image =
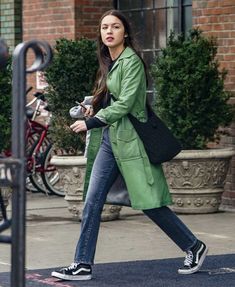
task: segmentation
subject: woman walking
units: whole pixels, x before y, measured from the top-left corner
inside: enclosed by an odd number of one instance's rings
[[[141,121],[145,121],[147,116],[146,105],[146,73],[143,61],[134,46],[130,25],[125,17],[120,11],[111,10],[102,15],[99,26],[98,47],[99,68],[93,94],[92,107],[84,111],[85,115],[90,117],[85,120],[77,120],[70,128],[77,133],[84,131],[91,130],[90,140],[88,148],[88,156],[87,173],[85,187],[87,191],[83,213],[80,236],[77,245],[73,263],[68,267],[52,272],[52,276],[66,280],[88,280],[92,278],[92,271],[100,223],[101,214],[108,192],[120,173],[123,177],[129,194],[132,208],[141,210],[171,238],[182,251],[186,252],[184,263],[178,270],[178,274],[191,274],[197,272],[201,266],[206,256],[208,250],[205,244],[199,240],[167,206],[172,203],[171,197],[161,165],[155,165],[151,164],[145,151],[143,144],[129,120],[127,115],[130,113]]]

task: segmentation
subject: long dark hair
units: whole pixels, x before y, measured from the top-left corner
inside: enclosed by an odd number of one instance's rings
[[[122,23],[124,27],[125,35],[128,35],[124,39],[124,47],[128,47],[132,48],[139,57],[143,61],[136,47],[136,44],[132,32],[131,27],[127,19],[121,11],[117,10],[110,10],[105,12],[100,19],[98,30],[97,49],[97,53],[99,64],[99,69],[98,69],[95,83],[93,91],[93,106],[95,114],[98,111],[103,98],[107,92],[106,81],[107,75],[109,71],[109,66],[112,60],[111,59],[108,47],[103,44],[100,31],[101,29],[101,23],[104,17],[109,16],[107,15],[112,15],[118,18]],[[146,70],[146,66],[144,62],[143,63]]]

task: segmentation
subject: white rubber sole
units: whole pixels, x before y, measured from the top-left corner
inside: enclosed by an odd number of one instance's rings
[[[81,281],[90,280],[92,279],[92,275],[91,274],[87,275],[67,275],[59,273],[55,271],[54,270],[51,274],[52,277],[55,277],[59,279],[71,281]]]

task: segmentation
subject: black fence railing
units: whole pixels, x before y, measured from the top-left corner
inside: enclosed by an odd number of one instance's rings
[[[0,235],[0,243],[7,243],[11,244],[11,287],[25,287],[25,230],[26,198],[26,171],[25,142],[25,130],[26,116],[25,112],[26,98],[27,74],[45,69],[51,61],[52,57],[52,50],[49,44],[43,41],[32,40],[17,45],[13,53],[13,70],[12,93],[12,143],[11,148],[12,156],[9,158],[0,158],[0,186],[10,186],[12,189],[12,210],[11,219],[8,219],[6,211],[3,202],[0,206],[2,211],[3,219],[0,226],[0,233],[1,233],[11,227],[11,235]],[[29,67],[27,67],[26,62],[29,50],[34,53],[34,63]]]

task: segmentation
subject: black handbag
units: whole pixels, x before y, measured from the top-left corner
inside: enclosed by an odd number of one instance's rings
[[[180,142],[177,140],[169,129],[164,123],[154,112],[148,104],[147,106],[148,114],[148,118],[147,122],[141,122],[131,114],[128,114],[128,117],[136,131],[142,141],[149,159],[151,163],[155,164],[159,164],[170,160],[178,154],[182,149]]]

